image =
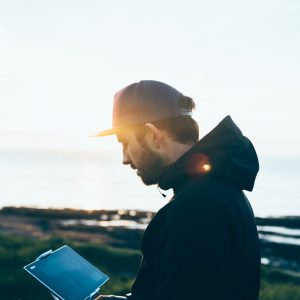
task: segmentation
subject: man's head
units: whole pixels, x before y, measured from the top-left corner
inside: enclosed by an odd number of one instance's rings
[[[154,184],[158,182],[164,167],[174,162],[198,140],[199,134],[198,124],[191,118],[192,112],[195,108],[195,104],[191,98],[187,97],[172,87],[163,83],[155,81],[140,81],[142,82],[132,84],[119,91],[115,96],[113,111],[113,128],[99,133],[98,136],[102,136],[112,134],[116,134],[118,139],[122,144],[123,150],[123,163],[131,165],[132,169],[137,169],[137,173],[146,185]]]

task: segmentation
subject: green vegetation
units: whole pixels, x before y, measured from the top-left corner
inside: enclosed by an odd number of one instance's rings
[[[2,300],[9,300],[13,299],[28,300],[36,299],[43,300],[52,299],[47,291],[37,282],[23,271],[22,267],[36,258],[41,253],[49,249],[55,249],[65,244],[72,246],[82,255],[109,275],[111,279],[102,289],[102,293],[123,295],[128,292],[133,281],[139,265],[140,257],[140,253],[136,250],[111,247],[98,244],[81,243],[53,236],[52,238],[45,240],[30,239],[17,236],[10,236],[1,234],[0,237],[0,291]],[[260,300],[300,300],[300,277],[264,267],[262,269],[262,283],[260,296]]]
[[[261,284],[260,295],[260,300],[300,300],[300,279],[299,275],[286,273],[282,271],[263,267],[262,270]]]
[[[122,220],[131,220],[137,222],[153,217],[151,212],[133,211],[85,211],[69,209],[61,210],[7,207],[0,209],[0,300],[51,300],[52,298],[45,288],[23,270],[23,266],[31,262],[44,251],[58,248],[65,244],[69,245],[88,260],[109,275],[110,279],[100,291],[104,294],[111,294],[124,295],[129,291],[137,272],[141,256],[139,248],[143,230],[135,230],[125,227],[101,226],[93,223],[85,226],[83,220],[114,220],[117,216]],[[290,245],[261,240],[261,251],[262,257],[269,259],[276,268],[268,266],[262,266],[260,300],[300,300],[300,276],[299,272],[300,264],[300,254],[298,245]],[[257,219],[258,225],[279,226],[300,229],[300,217],[288,217],[276,220],[272,219]],[[82,220],[81,222],[66,223],[62,221],[75,221]]]
[[[22,267],[35,259],[41,253],[49,249],[56,249],[65,244],[72,246],[75,250],[110,276],[110,281],[102,288],[102,293],[107,294],[113,293],[122,295],[130,291],[130,287],[133,281],[139,265],[140,259],[140,254],[137,250],[113,248],[99,244],[98,245],[85,243],[80,243],[55,237],[45,240],[27,239],[23,237],[3,235],[0,235],[0,288],[1,300],[9,300],[13,299],[28,300],[37,299],[41,300],[52,299],[47,291],[35,280],[23,271]]]

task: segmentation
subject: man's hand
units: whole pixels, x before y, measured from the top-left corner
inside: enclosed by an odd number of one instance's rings
[[[128,298],[123,296],[107,295],[102,295],[98,296],[95,300],[125,300]]]

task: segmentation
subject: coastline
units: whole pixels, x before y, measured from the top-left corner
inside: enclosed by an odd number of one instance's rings
[[[54,235],[59,236],[65,239],[70,239],[81,242],[95,242],[110,246],[139,250],[141,238],[146,227],[155,213],[150,211],[130,210],[118,209],[120,210],[89,210],[67,209],[43,209],[23,207],[3,207],[0,211],[0,233],[25,237],[35,239],[47,239]],[[300,273],[300,216],[288,216],[276,218],[272,217],[266,218],[256,218],[257,227],[261,243],[261,258],[262,265],[273,267],[289,272]]]
[[[16,299],[29,300],[33,299],[50,300],[50,295],[47,290],[23,271],[22,267],[35,259],[40,254],[50,249],[56,249],[64,245],[68,245],[74,248],[81,255],[108,275],[112,279],[103,287],[102,294],[110,294],[123,295],[129,292],[139,267],[141,257],[140,244],[144,230],[154,213],[145,211],[131,210],[108,210],[86,211],[70,209],[47,209],[6,207],[0,210],[0,283],[1,299],[5,300]],[[300,299],[300,270],[299,265],[300,246],[280,240],[272,241],[273,238],[298,239],[298,225],[299,217],[273,219],[275,218],[257,219],[261,243],[262,255],[260,300],[272,300]]]

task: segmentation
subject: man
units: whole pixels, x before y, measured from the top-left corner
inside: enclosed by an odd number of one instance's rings
[[[155,216],[144,233],[141,246],[143,257],[136,279],[127,298],[134,300],[198,299],[202,300],[258,300],[260,280],[260,248],[255,221],[251,207],[242,190],[252,190],[259,167],[257,156],[251,143],[228,116],[206,136],[198,141],[199,132],[197,123],[192,119],[192,112],[195,107],[194,101],[170,86],[160,82],[147,80],[129,85],[115,95],[113,111],[113,128],[100,132],[98,136],[115,134],[123,147],[123,163],[131,166],[146,185],[157,184],[163,190],[173,189],[175,195]],[[99,299],[127,299],[119,296],[100,296]]]

